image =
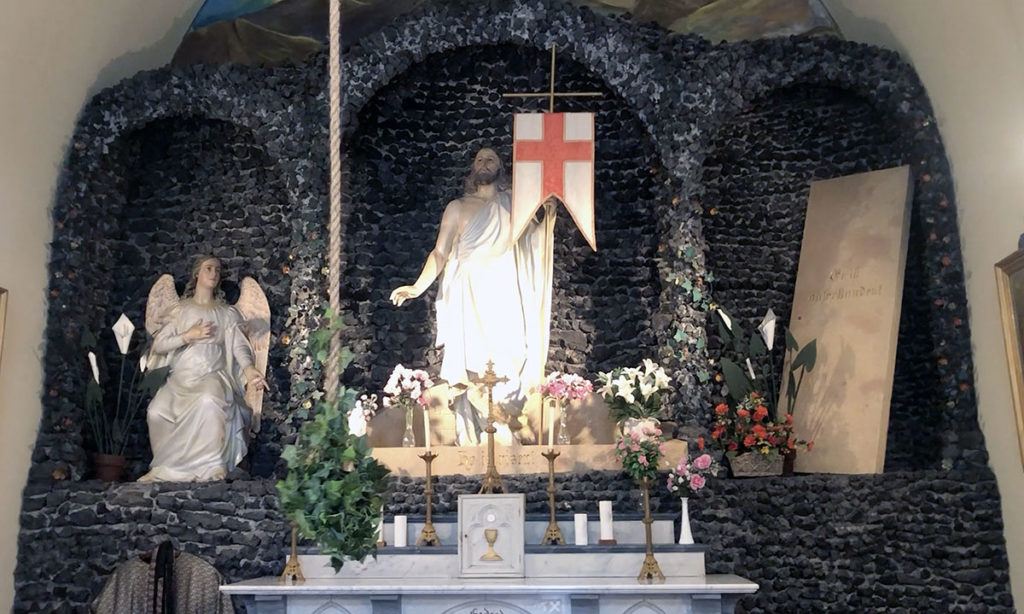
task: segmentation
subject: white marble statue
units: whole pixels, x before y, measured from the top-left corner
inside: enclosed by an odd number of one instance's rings
[[[487,416],[486,400],[470,382],[484,372],[488,361],[493,361],[496,374],[510,379],[508,383],[496,385],[493,398],[513,414],[518,413],[528,392],[541,381],[548,350],[552,269],[552,243],[555,201],[545,203],[542,220],[532,222],[516,244],[511,243],[510,198],[505,186],[504,169],[495,151],[485,147],[476,154],[463,196],[450,202],[443,213],[436,242],[414,284],[396,288],[391,294],[391,301],[400,307],[406,300],[420,296],[443,271],[437,298],[437,345],[444,348],[440,376],[455,390],[464,390],[452,402],[456,412],[457,441],[461,445],[478,443]]]
[[[149,363],[153,367],[170,365],[170,373],[165,383],[156,393],[147,410],[147,421],[153,458],[150,470],[138,481],[197,481],[223,479],[246,455],[250,432],[258,429],[262,393],[267,387],[264,377],[269,336],[269,308],[265,297],[254,280],[247,278],[242,281],[239,301],[233,306],[225,303],[218,291],[221,275],[221,262],[213,256],[201,256],[196,259],[183,299],[178,299],[171,276],[163,275],[154,286],[147,307],[147,328],[154,338]]]

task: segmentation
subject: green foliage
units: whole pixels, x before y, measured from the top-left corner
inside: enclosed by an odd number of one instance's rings
[[[374,458],[365,436],[353,436],[348,429],[348,414],[355,405],[356,391],[340,388],[336,399],[329,399],[318,389],[309,393],[313,404],[313,417],[301,427],[295,443],[284,448],[282,455],[288,466],[287,475],[276,484],[282,511],[294,522],[301,535],[316,542],[323,553],[329,555],[335,572],[342,567],[346,558],[360,560],[376,552],[378,522],[389,471]],[[327,327],[311,333],[308,349],[314,362],[322,363],[326,358],[331,336],[342,324],[329,310],[326,315]],[[340,362],[347,364],[352,354],[344,352]]]

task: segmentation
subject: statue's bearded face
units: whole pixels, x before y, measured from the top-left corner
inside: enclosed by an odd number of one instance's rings
[[[499,177],[502,170],[500,160],[494,150],[486,148],[479,151],[474,160],[470,180],[471,184],[477,186],[493,184]]]

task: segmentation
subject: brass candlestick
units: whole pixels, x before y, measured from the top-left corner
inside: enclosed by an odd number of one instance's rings
[[[296,543],[297,529],[296,523],[292,520],[291,525],[291,551],[282,575],[280,577],[280,582],[285,582],[304,583],[304,577],[301,570],[301,566],[298,559]]]
[[[661,570],[659,565],[653,555],[652,532],[651,528],[652,520],[650,512],[649,487],[651,482],[651,478],[644,478],[641,482],[644,504],[645,515],[643,521],[645,526],[646,546],[646,552],[642,567],[637,579],[639,583],[665,583],[665,577]]]
[[[557,524],[555,514],[555,495],[556,491],[554,483],[554,461],[561,454],[552,449],[542,454],[548,461],[549,467],[549,477],[547,490],[549,502],[549,524],[542,540],[541,545],[564,545],[565,541]]]
[[[433,492],[431,466],[433,460],[438,455],[428,451],[419,457],[425,461],[426,469],[426,484],[424,490],[424,494],[426,502],[426,521],[424,526],[416,543],[417,546],[440,546],[441,544],[434,527],[432,523],[432,498]]]
[[[496,468],[494,450],[494,435],[496,431],[494,424],[496,418],[493,400],[493,388],[497,383],[508,382],[508,377],[498,377],[493,369],[493,361],[488,361],[487,368],[479,382],[487,388],[488,416],[488,426],[484,429],[488,436],[488,466],[478,494],[493,494],[497,488],[500,493],[509,493],[504,486],[502,479]]]

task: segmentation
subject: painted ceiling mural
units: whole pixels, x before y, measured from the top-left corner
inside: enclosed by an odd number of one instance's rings
[[[205,0],[176,52],[171,64],[181,66],[195,63],[265,65],[300,62],[327,43],[328,0]],[[655,22],[672,32],[698,34],[714,42],[744,40],[793,35],[818,35],[841,36],[839,29],[820,0],[568,0],[602,14],[626,15],[639,22]],[[424,0],[342,0],[342,44],[348,45],[390,23],[393,19],[418,7]]]

